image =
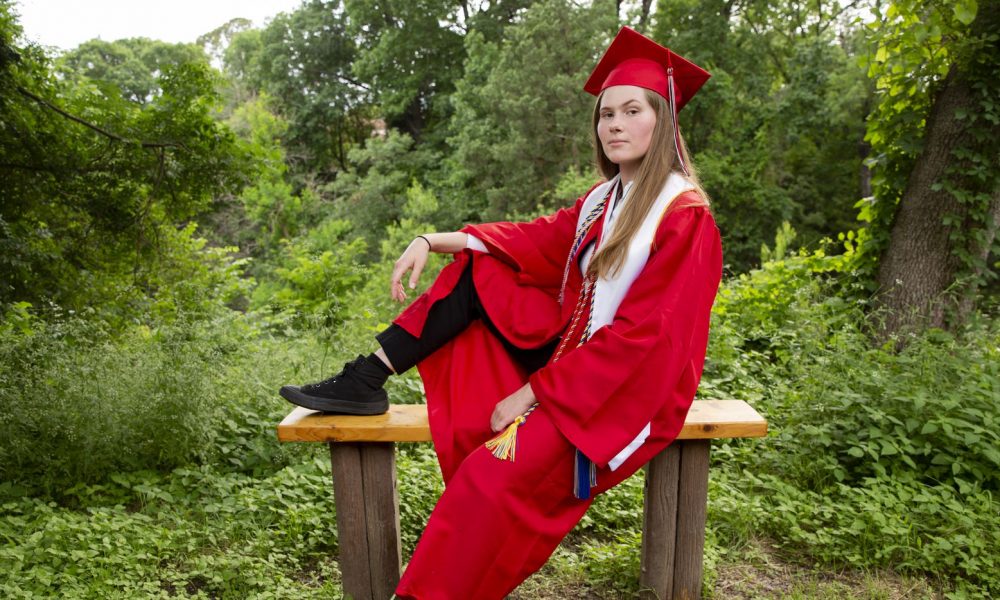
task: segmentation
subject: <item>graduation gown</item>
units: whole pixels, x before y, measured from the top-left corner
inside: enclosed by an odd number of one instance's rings
[[[677,437],[700,380],[707,340],[710,311],[721,277],[721,244],[712,215],[679,175],[672,175],[629,249],[629,256],[617,280],[598,280],[593,307],[591,338],[528,377],[494,335],[477,322],[418,365],[425,387],[431,431],[446,486],[397,591],[402,598],[501,598],[542,564],[591,503],[572,497],[573,449],[578,449],[598,466],[598,494],[629,476]],[[474,283],[488,317],[507,340],[522,348],[538,348],[559,336],[568,324],[584,281],[578,262],[581,253],[608,233],[613,223],[607,206],[573,256],[569,256],[579,224],[617,182],[598,184],[571,206],[528,223],[491,223],[462,229],[482,241],[489,253],[466,250],[444,269],[430,289],[398,317],[396,323],[418,338],[432,304],[449,293],[470,261]],[[494,435],[488,424],[494,405],[529,382],[540,406],[519,430],[516,462],[497,460],[482,445]]]

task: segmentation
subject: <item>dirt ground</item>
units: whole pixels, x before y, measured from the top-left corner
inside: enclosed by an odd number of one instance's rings
[[[803,565],[785,560],[764,540],[753,542],[738,559],[717,566],[714,587],[703,597],[707,600],[940,600],[944,597],[934,583],[925,579],[906,576],[891,572],[834,571],[828,568]],[[638,596],[609,590],[595,589],[556,567],[548,565],[509,596],[508,600],[622,600]]]

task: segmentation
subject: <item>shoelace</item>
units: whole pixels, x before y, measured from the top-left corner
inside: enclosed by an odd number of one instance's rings
[[[353,361],[345,364],[341,372],[317,383],[311,384],[304,386],[304,389],[315,389],[331,383],[335,382],[343,376],[347,375],[349,371],[357,369]]]

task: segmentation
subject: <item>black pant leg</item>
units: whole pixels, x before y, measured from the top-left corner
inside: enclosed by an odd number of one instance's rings
[[[431,307],[420,338],[413,336],[395,324],[375,336],[398,374],[404,372],[431,354],[460,333],[476,319],[481,319],[486,326],[502,343],[511,356],[531,373],[544,366],[556,348],[557,340],[537,349],[521,349],[509,342],[489,319],[481,303],[473,281],[471,263],[463,272],[454,289]]]

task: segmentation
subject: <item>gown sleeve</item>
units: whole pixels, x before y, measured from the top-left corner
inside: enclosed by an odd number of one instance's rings
[[[660,224],[649,259],[624,298],[611,324],[597,330],[588,341],[533,374],[528,380],[540,405],[551,415],[560,431],[591,460],[603,467],[655,419],[657,427],[679,432],[700,379],[707,344],[710,313],[721,277],[722,259],[719,231],[706,207],[685,207],[670,211]]]
[[[488,253],[518,271],[518,282],[523,285],[553,289],[561,285],[565,262],[573,240],[581,208],[590,190],[571,205],[549,215],[525,223],[499,222],[465,226],[461,231],[476,237],[484,244]]]

